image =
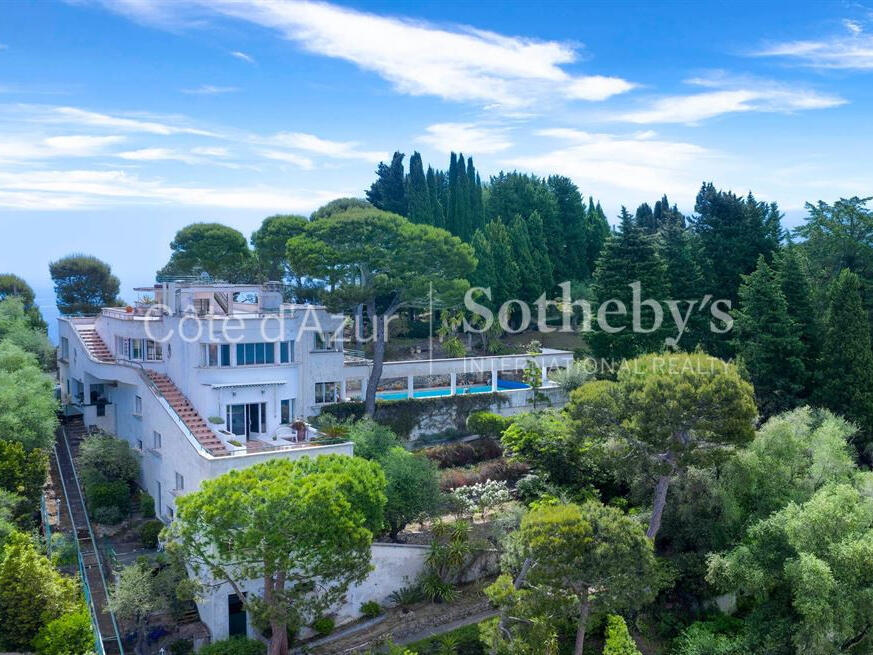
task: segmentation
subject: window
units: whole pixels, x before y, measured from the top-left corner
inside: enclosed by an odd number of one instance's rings
[[[236,365],[242,365],[265,364],[271,364],[275,363],[275,344],[270,342],[259,342],[255,343],[241,343],[236,345]]]
[[[142,341],[144,340],[138,339],[130,339],[130,359],[135,360],[143,360],[143,352]]]
[[[339,398],[339,382],[319,382],[315,384],[315,403],[317,404],[337,402]]]
[[[280,404],[281,424],[290,424],[295,415],[295,399],[282,399]]]
[[[174,510],[172,506],[168,505],[166,507],[166,517],[172,520],[174,517]]]
[[[294,361],[294,341],[293,340],[289,341],[283,341],[279,343],[280,355],[280,363],[289,363]]]
[[[347,379],[345,383],[345,397],[348,399],[358,400],[362,398],[363,384],[363,380],[360,378],[355,378],[351,379]]]
[[[334,335],[329,333],[320,333],[316,332],[314,335],[314,350],[321,351],[336,350],[336,345]]]
[[[70,394],[70,382],[69,378],[67,379],[66,380],[66,392],[69,397]]]
[[[176,472],[175,475],[175,490],[184,490],[184,476]]]
[[[210,310],[210,300],[207,298],[199,298],[193,300],[194,308],[198,315],[207,315]]]
[[[135,398],[135,402],[134,415],[138,416],[142,416],[142,399],[138,394]]]
[[[236,435],[244,436],[246,433],[246,406],[242,404],[236,405],[228,405],[226,412],[226,424],[230,432]]]
[[[162,343],[151,340],[146,340],[146,361],[158,361],[162,360]]]
[[[137,445],[136,447],[141,453],[143,449],[143,443],[142,439],[137,439]]]
[[[201,366],[206,367],[225,367],[230,365],[230,344],[201,344]]]
[[[61,359],[68,359],[69,353],[69,340],[65,337],[61,337],[60,342]]]
[[[162,437],[161,433],[157,431],[153,431],[153,448],[157,450],[161,449],[162,443]]]

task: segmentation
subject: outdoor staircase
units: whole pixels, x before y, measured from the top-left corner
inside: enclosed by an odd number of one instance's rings
[[[165,399],[201,445],[213,456],[229,455],[229,452],[222,442],[186,397],[176,386],[169,377],[152,370],[145,369],[145,373],[154,386]]]
[[[81,340],[93,358],[99,361],[110,363],[115,361],[109,349],[97,332],[94,324],[75,324],[75,328]]]
[[[77,542],[80,555],[80,571],[85,585],[86,597],[93,610],[93,617],[99,628],[102,645],[102,652],[108,655],[117,655],[123,652],[120,642],[120,635],[113,615],[106,611],[108,604],[107,579],[111,580],[111,572],[105,566],[91,528],[75,467],[75,458],[78,452],[78,446],[88,433],[81,418],[69,419],[67,426],[61,426],[58,430],[54,452],[72,528]]]

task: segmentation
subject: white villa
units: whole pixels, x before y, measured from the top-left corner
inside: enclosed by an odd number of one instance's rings
[[[60,317],[58,360],[62,404],[82,413],[86,427],[95,426],[128,441],[142,456],[142,487],[154,497],[160,519],[172,522],[176,498],[199,487],[202,481],[273,457],[294,458],[332,453],[353,454],[352,443],[319,444],[317,432],[304,421],[329,403],[363,397],[371,363],[360,354],[344,352],[342,335],[345,319],[318,306],[283,304],[280,284],[242,285],[196,281],[172,281],[137,290],[150,294],[134,307],[104,309],[97,317]],[[572,352],[548,350],[536,355],[385,362],[379,397],[387,399],[496,391],[506,392],[511,400],[501,412],[520,411],[527,403],[530,388],[518,382],[518,373],[534,358],[543,371],[543,385],[548,369],[565,366],[572,360]],[[215,639],[250,629],[226,588],[198,602],[200,614]],[[391,569],[403,556],[373,551],[375,569],[369,580],[351,594],[357,604],[346,613],[355,615],[362,599],[383,601],[404,580]]]

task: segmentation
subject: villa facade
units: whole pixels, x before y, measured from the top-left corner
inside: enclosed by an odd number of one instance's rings
[[[142,456],[141,486],[154,497],[158,516],[167,523],[174,518],[176,498],[198,488],[204,480],[275,457],[294,458],[333,453],[353,455],[352,443],[319,444],[317,432],[305,421],[330,403],[363,398],[371,364],[360,352],[345,352],[342,335],[346,319],[319,306],[283,304],[280,285],[237,285],[176,280],[138,290],[149,294],[134,307],[106,308],[96,317],[63,317],[59,319],[58,369],[62,404],[69,410],[81,412],[86,426],[99,428],[128,441]],[[524,404],[518,392],[528,388],[517,379],[531,357],[538,360],[545,378],[547,369],[568,364],[573,354],[561,351],[547,351],[539,355],[387,362],[378,396],[387,399],[495,391],[515,393],[516,401],[508,404],[517,409]],[[215,639],[227,635],[241,621],[232,615],[234,603],[213,593],[199,608]],[[384,580],[387,572],[376,570],[382,596],[394,591]]]

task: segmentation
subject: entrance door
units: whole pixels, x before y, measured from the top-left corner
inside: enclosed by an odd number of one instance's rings
[[[248,404],[227,405],[227,424],[231,432],[235,435],[244,437],[248,439],[253,435],[259,435],[266,432],[266,420],[267,416],[266,407],[266,403],[246,403]]]
[[[228,632],[231,637],[236,635],[247,636],[247,616],[241,599],[235,594],[228,595]]]

